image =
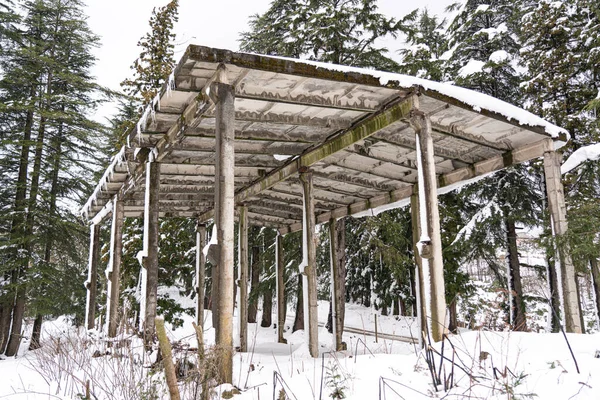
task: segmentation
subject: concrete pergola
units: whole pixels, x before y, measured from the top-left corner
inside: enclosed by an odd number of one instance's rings
[[[203,313],[206,222],[215,221],[216,245],[210,250],[218,266],[212,279],[217,311],[216,342],[230,353],[221,370],[221,380],[231,383],[232,319],[234,284],[234,219],[239,220],[240,339],[241,351],[247,351],[247,326],[248,225],[276,228],[281,235],[302,230],[305,326],[311,355],[318,358],[315,224],[328,223],[332,239],[336,238],[336,220],[351,215],[359,215],[412,202],[416,238],[420,310],[423,330],[428,330],[434,340],[440,340],[446,329],[446,312],[437,192],[522,162],[544,156],[548,200],[555,234],[563,235],[567,229],[563,191],[560,176],[560,156],[554,151],[568,140],[568,133],[522,110],[485,95],[460,88],[401,75],[289,59],[242,53],[191,45],[168,81],[129,136],[128,142],[112,162],[82,211],[91,224],[87,327],[94,328],[99,223],[112,213],[111,255],[108,267],[107,331],[110,337],[116,335],[123,218],[144,218],[144,249],[139,256],[143,266],[141,328],[149,335],[153,335],[158,279],[158,219],[162,217],[185,217],[197,219],[198,324],[202,322]],[[561,250],[559,263],[567,331],[581,332],[574,270],[568,254]],[[343,297],[340,292],[338,257],[331,257],[332,263],[335,341],[334,350],[341,347]],[[280,240],[277,248],[278,305],[283,303],[282,245]],[[279,339],[283,339],[283,313],[278,312]],[[334,248],[345,245],[333,239]]]

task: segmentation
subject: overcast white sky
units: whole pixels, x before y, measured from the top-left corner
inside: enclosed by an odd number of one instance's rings
[[[95,53],[98,59],[95,69],[92,71],[99,83],[112,89],[119,89],[119,83],[131,75],[129,67],[139,54],[137,42],[148,30],[148,22],[153,8],[167,4],[169,0],[86,0],[90,29],[101,37],[102,46]],[[176,26],[177,37],[176,60],[180,57],[188,43],[233,50],[237,50],[239,33],[247,29],[247,21],[250,15],[264,13],[272,0],[180,0],[179,21]],[[386,15],[399,18],[416,8],[426,7],[434,13],[441,14],[443,9],[454,0],[423,0],[419,1],[393,0],[379,0],[379,10]],[[401,42],[385,44],[391,50],[399,49]],[[105,107],[100,113],[105,116],[111,112]]]

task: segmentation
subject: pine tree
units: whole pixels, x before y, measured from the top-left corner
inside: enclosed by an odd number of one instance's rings
[[[567,154],[574,150],[591,143],[596,143],[600,140],[597,118],[592,104],[600,89],[599,68],[599,10],[596,2],[586,0],[568,1],[551,1],[524,1],[526,13],[523,19],[523,28],[521,35],[524,45],[522,52],[522,64],[527,68],[527,75],[522,85],[526,95],[526,103],[531,111],[566,129],[571,133],[572,139],[564,150]],[[589,218],[597,207],[593,200],[598,190],[597,165],[586,165],[579,171],[574,171],[566,177],[565,188],[567,194],[570,246],[575,266],[579,273],[584,273],[589,277],[589,267],[596,258],[596,252],[589,245],[589,238],[600,231],[600,226],[594,218]],[[548,254],[552,254],[555,245],[554,241],[546,241]],[[553,299],[557,308],[558,299]]]
[[[431,16],[426,8],[420,12],[416,10],[404,18],[406,26],[406,41],[407,47],[398,52],[403,57],[398,70],[403,73],[421,78],[439,81],[443,80],[443,73],[445,62],[443,58],[448,49],[448,43],[445,33],[446,20],[440,21],[436,15]]]
[[[309,59],[343,65],[374,68],[380,70],[397,70],[397,64],[386,55],[387,49],[376,45],[377,40],[386,36],[397,37],[403,27],[402,23],[378,13],[375,0],[275,0],[265,14],[251,16],[250,25],[251,30],[241,34],[241,50],[267,54]]]
[[[127,94],[139,99],[144,107],[152,101],[175,67],[174,52],[174,45],[175,33],[173,33],[174,25],[178,20],[178,0],[173,0],[166,5],[157,9],[153,9],[149,23],[150,31],[139,40],[138,45],[142,51],[131,67],[134,78],[124,80],[121,84]]]
[[[519,58],[518,23],[521,13],[519,7],[514,7],[514,2],[503,0],[488,1],[474,0],[467,0],[449,27],[451,55],[446,69],[447,79],[454,80],[455,84],[481,92],[514,104],[520,104],[519,76],[514,67]],[[509,271],[506,281],[512,300],[510,307],[510,321],[515,330],[527,330],[525,301],[523,294],[517,244],[517,222],[531,226],[538,224],[541,217],[539,206],[542,201],[539,192],[532,183],[536,178],[536,172],[520,165],[499,172],[479,183],[471,186],[470,190],[464,192],[471,202],[482,204],[472,216],[479,222],[478,229],[485,229],[485,236],[476,241],[476,236],[471,237],[470,245],[476,248],[474,252],[479,253],[479,257],[490,260],[490,267],[501,278],[500,268],[493,259],[498,248],[506,248]],[[484,249],[488,254],[481,254]],[[488,242],[482,245],[482,241]]]
[[[98,39],[89,31],[82,10],[82,3],[76,0],[37,0],[24,3],[24,38],[3,61],[2,69],[6,72],[0,84],[7,107],[3,116],[12,133],[9,151],[15,154],[16,180],[7,265],[11,278],[11,284],[3,294],[9,299],[14,296],[14,302],[3,303],[3,308],[10,306],[12,318],[10,339],[6,345],[6,355],[12,355],[18,350],[22,321],[26,303],[38,314],[37,325],[41,325],[42,316],[73,304],[70,298],[62,303],[58,300],[70,294],[64,289],[69,288],[75,291],[72,268],[81,267],[83,246],[73,246],[82,242],[83,232],[74,215],[65,205],[65,199],[78,200],[89,189],[89,162],[95,160],[96,139],[103,129],[100,125],[90,120],[88,116],[98,102],[94,98],[101,89],[92,82],[89,71],[94,61],[91,51]],[[64,285],[50,285],[49,273],[53,279],[67,279]],[[56,296],[53,307],[46,307],[48,297]],[[70,269],[69,277],[60,273]],[[66,250],[59,255],[57,249]],[[1,331],[6,332],[4,324]]]

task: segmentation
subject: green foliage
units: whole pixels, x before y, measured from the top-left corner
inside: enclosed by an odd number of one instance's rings
[[[96,151],[99,140],[104,134],[104,127],[91,119],[91,115],[109,92],[95,83],[89,73],[95,59],[91,53],[99,38],[88,28],[81,1],[76,0],[37,0],[31,1],[1,3],[0,56],[0,161],[3,167],[0,194],[0,244],[2,248],[0,274],[11,274],[12,282],[0,291],[0,302],[14,297],[14,290],[21,289],[25,294],[28,312],[53,315],[70,314],[83,315],[82,283],[87,250],[86,230],[82,226],[72,206],[89,193],[92,170],[98,161]],[[5,305],[9,307],[13,300],[7,300]]]
[[[158,9],[154,8],[149,22],[150,31],[139,40],[138,45],[142,51],[131,67],[134,77],[123,81],[121,85],[129,96],[133,96],[141,100],[142,105],[147,105],[152,101],[173,70],[175,65],[174,54],[174,44],[175,34],[173,33],[174,25],[178,20],[178,0],[172,0],[166,5]]]
[[[439,21],[438,17],[434,15],[430,15],[427,9],[421,11],[416,10],[405,17],[406,48],[401,49],[399,53],[402,57],[402,61],[397,71],[421,78],[429,79],[439,81],[443,80],[443,73],[445,62],[442,56],[448,51],[448,42],[444,30],[446,24],[445,20]]]
[[[339,400],[347,398],[345,392],[348,388],[347,383],[348,378],[341,372],[337,362],[330,362],[326,368],[325,374],[325,385],[332,391],[329,395],[330,399]]]
[[[403,28],[402,23],[378,13],[375,0],[274,0],[266,14],[252,16],[249,23],[250,31],[241,33],[240,48],[245,51],[299,58],[306,57],[315,60],[337,64],[361,67],[371,67],[381,70],[396,70],[398,64],[384,54],[388,53],[386,48],[377,46],[377,40],[386,36],[397,37]]]

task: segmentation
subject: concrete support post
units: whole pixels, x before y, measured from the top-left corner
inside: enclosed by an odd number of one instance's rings
[[[156,162],[151,162],[147,169],[148,176],[146,190],[146,202],[145,229],[144,233],[148,237],[143,239],[147,242],[147,255],[143,259],[143,265],[146,275],[145,302],[145,323],[144,330],[145,334],[144,338],[146,344],[151,343],[155,334],[155,320],[157,313],[158,262],[159,222],[159,202],[160,180],[160,164]]]
[[[419,344],[421,348],[424,346],[424,337],[428,331],[427,320],[427,310],[424,289],[425,285],[424,278],[422,260],[419,254],[418,245],[421,234],[420,225],[419,202],[417,194],[413,194],[411,197],[411,212],[412,234],[414,246],[414,252],[416,265],[415,268],[415,283],[416,295],[417,319],[419,323]]]
[[[216,114],[216,133],[217,161],[216,179],[219,183],[215,201],[219,203],[215,220],[217,227],[217,238],[219,249],[218,284],[218,323],[216,333],[216,344],[222,355],[219,368],[219,379],[221,383],[232,383],[233,331],[233,319],[232,312],[234,304],[233,294],[234,284],[234,213],[235,209],[234,192],[234,172],[235,108],[234,104],[235,94],[233,86],[220,82],[212,84],[211,91],[217,95]]]
[[[316,246],[315,223],[313,180],[312,172],[305,169],[300,173],[300,179],[302,183],[304,204],[303,255],[303,264],[301,270],[303,273],[305,329],[308,329],[308,344],[310,355],[315,358],[319,356],[318,343],[318,316],[317,293],[316,266]]]
[[[205,288],[205,278],[206,258],[203,251],[206,241],[207,234],[206,225],[198,223],[196,229],[196,288],[197,296],[196,319],[196,324],[204,330],[204,310]]]
[[[239,306],[239,323],[240,345],[240,352],[248,352],[247,342],[248,338],[247,330],[248,326],[248,210],[247,206],[238,206],[239,214],[239,230],[238,239],[239,243],[238,248],[239,253],[238,258],[239,263],[238,272],[239,277],[238,281],[240,297]]]
[[[86,329],[95,329],[95,323],[96,302],[97,294],[97,276],[100,248],[100,224],[90,225],[90,243],[88,269],[88,278],[85,284],[87,290],[86,307],[86,316],[85,325]]]
[[[283,335],[284,333],[284,329],[286,313],[285,286],[284,275],[284,267],[285,269],[283,251],[283,237],[278,233],[276,237],[276,245],[275,249],[276,253],[276,282],[277,314],[278,343],[287,343],[287,342]]]
[[[429,118],[418,109],[418,99],[415,95],[414,108],[411,114],[411,124],[416,131],[418,176],[418,188],[421,229],[421,234],[418,246],[420,255],[423,260],[423,268],[425,277],[429,276],[426,290],[429,294],[429,312],[431,336],[434,341],[441,341],[446,331],[446,308],[442,250],[441,243],[440,223],[437,194],[437,179],[436,175],[431,122]]]
[[[339,351],[344,350],[343,339],[344,317],[345,297],[344,293],[345,283],[345,269],[341,262],[339,254],[344,251],[343,246],[345,245],[340,238],[344,236],[344,232],[338,232],[338,223],[334,217],[329,220],[330,248],[331,284],[332,314],[333,340],[333,347],[335,351]],[[345,226],[342,222],[342,228]]]
[[[551,218],[552,230],[556,240],[558,256],[555,262],[558,277],[562,292],[561,301],[563,302],[564,312],[565,328],[567,332],[576,333],[583,333],[581,321],[575,270],[569,252],[567,244],[564,242],[563,237],[567,232],[568,228],[565,203],[564,198],[564,189],[562,184],[560,167],[561,163],[561,155],[553,151],[544,152],[544,168],[549,209]]]
[[[124,215],[124,205],[122,200],[119,200],[115,197],[113,205],[113,215],[111,231],[111,239],[109,265],[106,271],[107,283],[107,311],[106,315],[107,321],[107,331],[109,337],[115,337],[117,333],[118,317],[118,309],[120,289],[120,272],[122,253],[122,230]]]

